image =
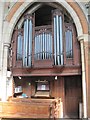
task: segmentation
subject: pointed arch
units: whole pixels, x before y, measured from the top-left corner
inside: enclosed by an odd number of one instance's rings
[[[69,2],[63,1],[62,3],[62,0],[58,0],[58,2],[57,0],[58,4],[60,4],[64,7],[65,7],[68,12],[69,12],[72,17],[72,19],[73,19],[76,26],[77,32],[79,37],[80,36],[84,34],[88,33],[88,28],[87,21],[83,12],[76,2]],[[13,30],[17,22],[20,17],[24,12],[25,10],[29,8],[33,3],[34,5],[34,0],[30,1],[32,2],[23,2],[19,3],[17,2],[13,7],[13,11],[11,8],[11,10],[7,16],[6,18],[6,22],[7,20],[9,24],[8,25],[8,30],[7,30],[9,35],[9,39],[8,37],[7,42],[8,42],[10,43]],[[32,11],[30,11],[31,13],[40,7],[40,2],[39,4],[33,7],[34,8],[30,10]],[[79,9],[79,13],[78,11]]]

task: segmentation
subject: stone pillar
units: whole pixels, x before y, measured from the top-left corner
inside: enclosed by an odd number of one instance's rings
[[[3,23],[4,9],[4,2],[0,2],[0,92],[1,90],[2,92],[1,86],[2,88],[2,62],[3,58],[2,60],[3,56],[2,58],[3,54],[3,42],[2,38],[3,30]],[[1,93],[1,91],[0,93],[0,101],[2,96]]]
[[[2,61],[3,49],[3,43],[2,39],[3,29],[3,23],[4,11],[4,2],[0,2],[0,71],[2,68]]]
[[[84,42],[85,56],[85,62],[86,70],[85,68],[86,74],[86,80],[87,86],[86,84],[87,88],[87,115],[89,119],[90,117],[90,35],[88,35],[88,41],[86,41]]]
[[[79,38],[81,51],[81,57],[82,71],[82,86],[83,100],[83,117],[86,118],[87,118],[87,96],[86,93],[87,95],[86,86],[86,75],[85,71],[86,73],[85,68],[85,60],[84,47],[84,39],[81,35]]]
[[[2,92],[3,90],[2,95],[2,101],[6,101],[7,97],[7,62],[8,54],[8,50],[9,44],[7,43],[8,44],[4,44],[3,53],[3,64],[2,77]]]

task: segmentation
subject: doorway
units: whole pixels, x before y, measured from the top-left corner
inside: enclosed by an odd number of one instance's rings
[[[79,104],[82,100],[82,88],[81,77],[79,76],[72,76],[68,77],[65,77],[65,117],[69,118],[67,117],[72,118],[78,118],[79,116]]]

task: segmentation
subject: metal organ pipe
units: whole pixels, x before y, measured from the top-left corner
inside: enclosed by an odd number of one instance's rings
[[[24,26],[24,39],[23,52],[23,66],[26,66],[26,61],[25,56],[26,58],[25,53],[26,41],[26,21],[25,19]]]
[[[54,64],[57,65],[63,65],[63,33],[62,28],[63,30],[62,23],[63,25],[62,20],[62,16],[56,15],[54,17]]]
[[[51,39],[51,34],[49,32],[49,59],[51,59],[51,55],[52,51],[51,52],[52,47],[50,46],[52,46]]]
[[[39,35],[37,35],[37,45],[36,43],[37,49],[37,58],[39,61],[39,49],[40,45],[39,40]]]
[[[29,24],[29,40],[28,53],[28,66],[31,67],[31,63],[32,53],[32,21],[30,19]]]
[[[40,43],[41,45],[40,40],[40,35],[38,35],[37,47],[38,49],[38,60],[40,60],[40,52],[41,48],[39,47],[41,47]]]
[[[51,60],[52,58],[52,35],[50,33],[51,43],[50,48],[51,48],[50,52],[51,54]]]
[[[66,30],[65,34],[66,46],[66,58],[68,54],[68,32]]]
[[[17,60],[21,60],[22,58],[22,35],[20,33],[18,36],[17,49]]]
[[[57,32],[56,31],[57,39],[57,62],[59,66],[60,64],[60,52],[59,54],[60,49],[59,40],[60,42],[59,35],[59,18],[57,14],[56,16],[56,26],[57,30],[56,28]]]
[[[70,30],[70,46],[71,58],[72,56],[72,43],[73,39],[72,36],[72,32]]]
[[[59,22],[60,26],[60,30],[59,28],[60,36],[60,45],[59,43],[60,47],[59,45],[60,49],[60,53],[61,61],[61,65],[63,65],[63,33],[62,28],[63,30],[62,23],[62,17],[60,15],[59,20],[60,24]]]
[[[52,49],[52,34],[51,33],[47,33],[43,31],[44,32],[41,32],[38,36],[38,33],[35,37],[35,54],[38,54],[38,55],[39,56],[35,57],[37,61],[38,60],[51,59]],[[35,56],[36,56],[37,55],[35,55]]]
[[[31,60],[32,46],[32,20],[28,18],[26,18],[26,20],[24,22],[24,39],[23,52],[23,66],[26,67],[31,67]]]
[[[43,44],[43,60],[44,58],[44,32],[42,36],[43,40],[42,38]]]
[[[43,46],[42,39],[42,35],[40,33],[39,38],[39,42],[40,40],[39,45],[39,51],[38,52],[40,55],[39,59],[42,59],[42,46],[43,48],[42,44]]]
[[[48,36],[48,59],[50,59],[50,42],[49,33]]]
[[[29,29],[29,20],[27,18],[26,23],[26,45],[24,51],[25,49],[25,66],[28,66],[27,62],[28,58],[28,41],[29,31],[28,27]]]
[[[56,17],[54,17],[54,64],[56,65],[57,64],[56,59],[57,61],[56,56]]]
[[[48,34],[46,34],[46,59],[48,59]]]
[[[49,35],[47,33],[47,59],[49,59],[49,45],[48,47],[49,39]]]
[[[36,56],[37,56],[36,53],[37,53],[36,44],[37,38],[36,40],[37,36],[35,36],[35,55],[34,54],[35,61],[37,57]]]
[[[68,29],[68,57],[70,57],[70,33]]]
[[[72,31],[71,30],[67,30],[65,33],[66,45],[66,57],[68,58],[72,58],[72,42],[73,40],[72,35]]]
[[[46,33],[45,35],[45,60],[46,58],[46,53],[47,55],[46,51],[47,53],[46,46],[47,48],[47,44],[46,41],[47,43],[46,38]]]

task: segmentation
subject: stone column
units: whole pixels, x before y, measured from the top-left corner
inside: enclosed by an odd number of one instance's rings
[[[2,101],[6,101],[7,97],[7,62],[8,54],[8,50],[9,44],[7,43],[4,44],[3,53],[3,64],[2,77],[2,92],[3,90],[2,95]]]
[[[4,11],[4,2],[0,2],[0,71],[2,68],[2,61],[3,49],[2,39],[3,29],[3,23]]]
[[[81,35],[79,38],[81,51],[81,57],[82,71],[82,86],[83,100],[83,117],[86,118],[87,118],[87,96],[86,93],[87,95],[86,86],[86,75],[85,71],[86,73],[85,68],[85,60],[84,47],[84,39]]]
[[[4,9],[4,2],[0,2],[0,92],[1,90],[2,92],[1,86],[2,88],[2,59],[3,57],[2,58],[3,54],[3,42],[2,38],[3,30],[3,23]],[[1,98],[2,97],[1,92],[0,93],[0,100]]]

